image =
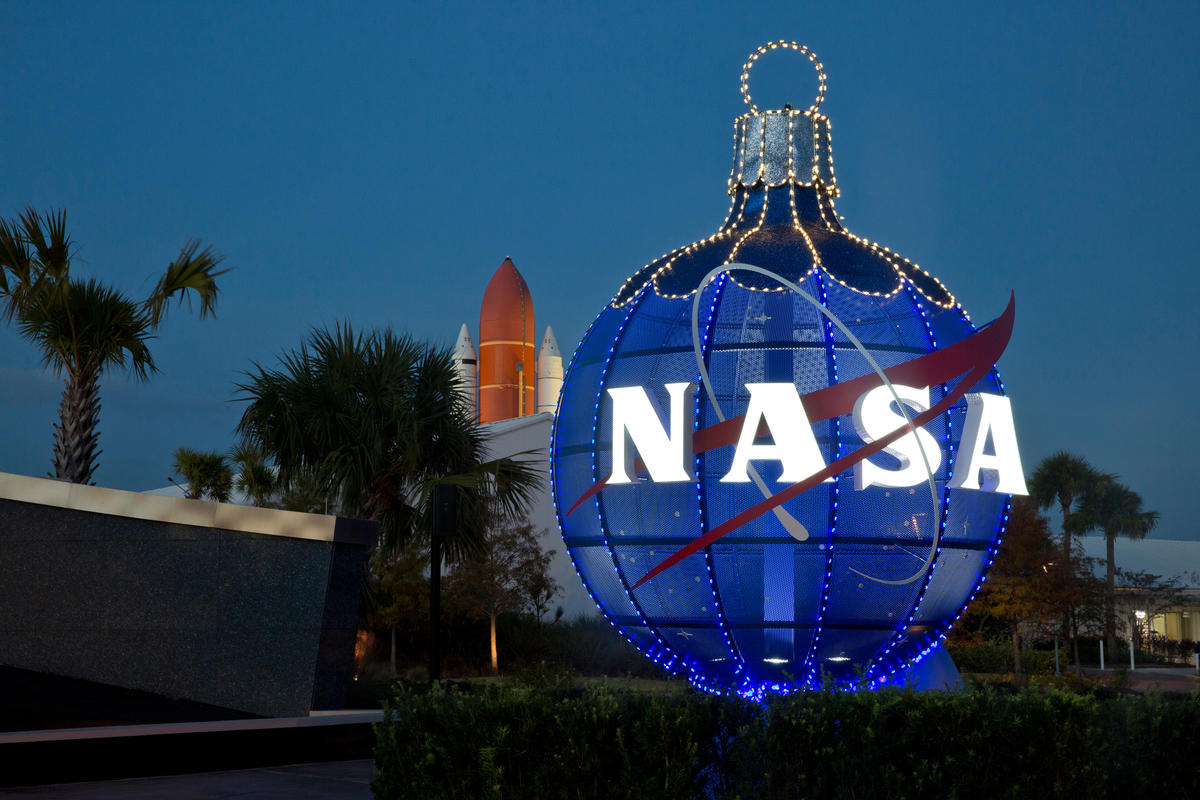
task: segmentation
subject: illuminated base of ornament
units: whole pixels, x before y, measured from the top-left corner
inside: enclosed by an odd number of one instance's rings
[[[962,689],[964,684],[959,671],[945,647],[941,646],[934,649],[908,671],[889,678],[884,685],[902,688],[910,688],[920,691],[957,691]]]

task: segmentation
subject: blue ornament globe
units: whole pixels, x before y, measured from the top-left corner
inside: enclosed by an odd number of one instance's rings
[[[670,406],[665,383],[695,383],[690,421],[698,432],[747,411],[747,384],[791,382],[801,396],[874,372],[860,348],[795,286],[832,313],[883,369],[947,348],[971,336],[976,328],[942,284],[900,255],[846,231],[837,215],[828,119],[818,112],[819,100],[809,110],[752,110],[736,120],[730,214],[716,234],[657,259],[630,277],[590,326],[567,368],[551,441],[552,488],[564,544],[591,596],[609,622],[650,659],[706,690],[751,696],[825,686],[857,687],[902,680],[907,670],[936,647],[984,580],[1007,519],[1009,495],[949,487],[968,404],[960,399],[923,427],[942,448],[941,464],[932,473],[936,504],[928,486],[856,489],[853,469],[845,471],[744,524],[636,586],[663,560],[789,484],[779,482],[780,462],[756,462],[766,493],[757,483],[724,483],[735,448],[696,449],[693,481],[671,483],[640,479],[619,486],[601,483],[612,471],[612,408],[607,388],[642,386],[663,410]],[[863,444],[849,413],[813,422],[813,433],[827,465]],[[994,368],[969,391],[1004,394]],[[751,57],[784,46],[809,56],[824,81],[819,62],[799,44],[773,43]],[[931,406],[950,392],[950,385],[930,386]],[[895,470],[895,457],[879,452],[870,461]],[[764,272],[717,268],[738,263],[753,265]],[[802,525],[805,539],[784,523],[789,518]]]

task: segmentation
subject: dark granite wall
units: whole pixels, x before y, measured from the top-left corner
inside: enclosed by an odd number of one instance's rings
[[[126,518],[0,499],[0,664],[116,685],[268,716],[305,716],[311,709],[341,707],[352,667],[358,598],[367,551],[376,534],[376,524],[339,518],[332,542]]]

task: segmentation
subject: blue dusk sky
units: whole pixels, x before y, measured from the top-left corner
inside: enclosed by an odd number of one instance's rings
[[[1000,364],[1011,394],[1026,468],[1064,447],[1119,475],[1163,515],[1157,536],[1199,538],[1195,463],[1200,459],[1197,217],[1200,4],[1193,2],[600,4],[35,3],[5,0],[0,3],[0,217],[13,218],[24,206],[67,209],[78,275],[94,275],[140,297],[188,238],[198,237],[224,254],[228,267],[216,320],[175,312],[152,349],[161,371],[146,385],[112,373],[103,381],[99,484],[138,491],[166,485],[174,448],[226,449],[240,412],[232,384],[254,361],[270,364],[314,327],[349,319],[358,327],[389,325],[449,346],[463,321],[476,330],[483,287],[509,253],[532,289],[539,334],[550,323],[568,356],[588,324],[628,275],[659,254],[714,232],[724,217],[740,66],[755,46],[784,37],[811,45],[826,65],[841,213],[851,229],[907,255],[944,281],[979,323],[997,316],[1014,290],[1019,308],[1014,338]],[[0,328],[0,471],[45,475],[61,384],[11,328]],[[762,107],[809,104],[816,83],[806,59],[775,52],[754,69],[754,96]]]

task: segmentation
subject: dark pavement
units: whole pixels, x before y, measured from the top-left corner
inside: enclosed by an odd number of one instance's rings
[[[219,800],[236,797],[240,800],[293,800],[300,797],[309,800],[369,800],[372,796],[369,784],[372,776],[372,759],[354,760],[182,775],[0,789],[0,797],[36,797],[69,800],[159,800],[163,798],[174,800]]]
[[[1200,688],[1200,678],[1195,673],[1195,667],[1180,667],[1146,666],[1128,672],[1130,688],[1136,691],[1149,691],[1154,690],[1176,692],[1190,692]],[[1114,676],[1114,669],[1101,669],[1084,667],[1084,672],[1091,676]]]

